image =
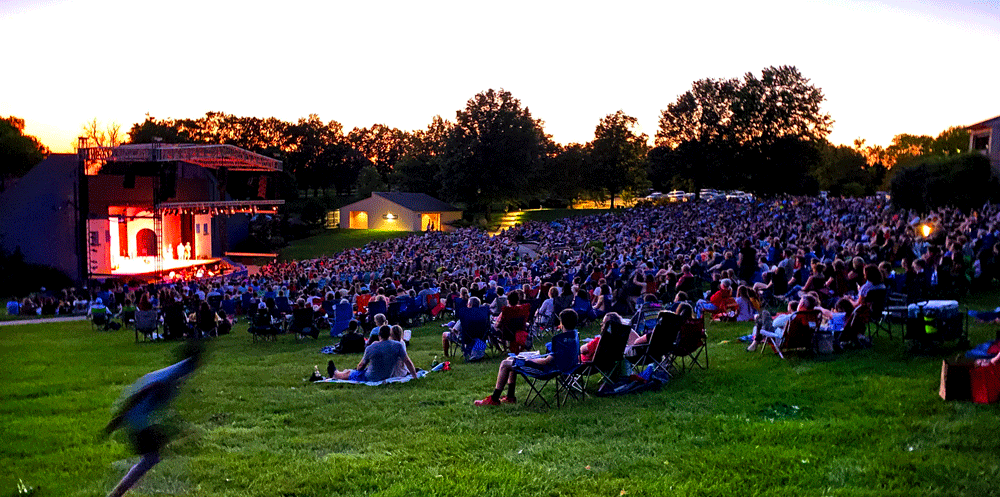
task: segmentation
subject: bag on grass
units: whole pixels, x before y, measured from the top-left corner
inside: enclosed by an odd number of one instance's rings
[[[956,358],[942,361],[942,366],[939,390],[939,395],[942,399],[950,401],[957,400],[970,400],[972,397],[970,371],[975,367],[974,362],[957,356]]]

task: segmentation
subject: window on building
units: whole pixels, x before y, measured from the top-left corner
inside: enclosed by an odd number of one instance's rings
[[[980,135],[973,135],[973,150],[982,151],[988,151],[990,138],[990,134],[984,134]]]

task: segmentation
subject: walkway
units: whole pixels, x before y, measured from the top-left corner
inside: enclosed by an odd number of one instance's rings
[[[36,319],[25,319],[0,321],[0,326],[7,326],[29,324],[36,324],[47,323],[62,322],[88,320],[86,315],[78,315],[76,316],[57,317]]]

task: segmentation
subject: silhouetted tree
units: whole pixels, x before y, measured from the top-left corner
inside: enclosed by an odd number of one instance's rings
[[[647,136],[635,130],[638,123],[636,118],[627,115],[620,110],[603,118],[595,129],[595,137],[590,147],[594,173],[588,184],[605,189],[611,199],[611,207],[614,208],[614,197],[625,192],[634,192],[647,185],[645,157],[648,150]]]

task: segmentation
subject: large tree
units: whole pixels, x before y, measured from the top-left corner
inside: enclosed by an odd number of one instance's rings
[[[824,98],[821,90],[813,85],[793,66],[763,68],[760,78],[749,72],[741,79],[705,79],[694,82],[691,89],[662,111],[656,138],[656,145],[682,151],[682,157],[691,163],[689,167],[696,190],[703,184],[726,187],[739,187],[765,192],[796,190],[807,173],[819,159],[818,146],[830,131],[833,120],[819,109]]]
[[[20,177],[44,159],[49,152],[48,148],[43,145],[33,136],[24,134],[25,120],[13,116],[0,119],[0,191],[5,190],[7,180]]]
[[[394,166],[405,154],[409,146],[410,138],[409,134],[404,131],[381,124],[376,124],[367,128],[354,128],[347,136],[347,140],[353,147],[370,161],[381,176],[383,181],[387,181]]]
[[[390,184],[396,189],[406,192],[417,192],[435,196],[439,196],[440,182],[435,179],[441,169],[441,156],[453,124],[439,116],[435,116],[425,130],[418,130],[410,134],[409,146],[405,155],[396,163],[390,176]]]
[[[620,110],[603,118],[595,129],[595,137],[591,145],[591,154],[594,168],[593,185],[606,191],[611,199],[611,207],[614,208],[614,197],[623,193],[635,193],[638,189],[647,185],[645,159],[649,147],[647,135],[636,131],[638,123],[636,118],[627,115]]]
[[[543,160],[549,138],[544,134],[542,121],[532,118],[530,111],[507,91],[490,89],[471,98],[464,109],[457,112],[455,125],[448,134],[441,156],[442,167],[437,177],[441,184],[441,192],[447,200],[465,202],[472,210],[485,212],[488,217],[494,203],[512,204],[527,198],[533,193],[531,179]]]

